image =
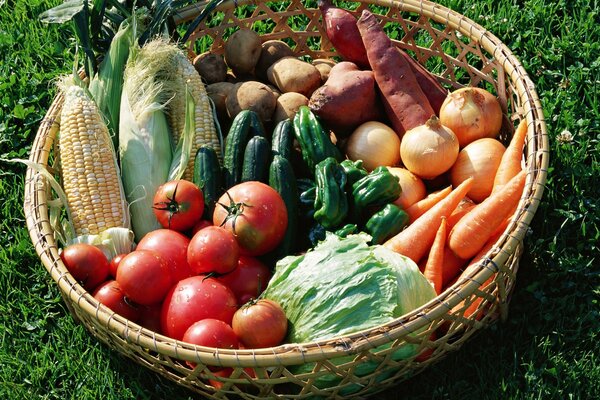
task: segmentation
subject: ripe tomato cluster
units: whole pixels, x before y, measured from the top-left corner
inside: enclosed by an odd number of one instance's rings
[[[192,182],[184,180],[168,182],[159,188],[154,197],[154,212],[162,228],[148,233],[138,242],[135,250],[109,260],[98,247],[81,243],[66,246],[60,256],[69,271],[100,302],[122,316],[147,328],[176,339],[199,345],[223,348],[255,348],[276,346],[282,342],[287,332],[287,319],[283,310],[276,302],[259,298],[271,276],[270,268],[259,258],[276,248],[284,236],[287,225],[287,211],[280,195],[269,186],[259,182],[244,182],[229,189],[218,201],[211,219],[206,218],[203,192]]]

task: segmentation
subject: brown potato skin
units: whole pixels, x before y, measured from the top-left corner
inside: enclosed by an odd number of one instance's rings
[[[227,76],[227,66],[222,55],[209,52],[205,52],[195,57],[193,61],[193,65],[206,84],[210,84],[225,81]]]
[[[229,82],[216,82],[206,86],[206,90],[208,95],[212,100],[214,102],[217,114],[220,120],[225,120],[229,118],[227,113],[226,100],[230,92],[234,86],[234,84]]]
[[[226,63],[233,72],[236,77],[252,76],[261,53],[261,38],[257,33],[249,29],[240,29],[232,34],[225,43],[224,50],[224,58]]]
[[[265,84],[257,81],[247,81],[235,84],[229,92],[226,101],[227,112],[229,117],[233,119],[240,111],[248,109],[256,112],[263,123],[270,121],[276,106],[276,101],[277,97],[272,89]]]
[[[300,93],[308,97],[321,85],[321,75],[315,66],[307,62],[292,56],[293,57],[283,57],[271,65],[267,71],[268,81],[277,86],[282,93],[291,92],[295,92]]]
[[[282,94],[278,97],[276,107],[272,119],[274,124],[279,122],[288,118],[293,119],[300,106],[304,105],[308,105],[309,99],[305,96],[299,93],[293,92],[289,92]]]
[[[293,50],[290,48],[288,44],[280,40],[268,40],[261,44],[261,53],[255,68],[255,74],[257,78],[262,81],[267,81],[267,70],[274,62],[284,57],[293,56],[294,54]]]

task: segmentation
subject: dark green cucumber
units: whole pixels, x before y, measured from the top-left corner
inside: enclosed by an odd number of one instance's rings
[[[224,189],[228,189],[233,186],[241,182],[244,153],[247,144],[250,139],[256,135],[261,135],[261,130],[257,127],[263,128],[260,124],[260,120],[255,112],[251,110],[244,110],[237,114],[233,120],[226,139],[224,156],[223,161],[223,169]],[[264,129],[262,135],[264,137]]]
[[[273,156],[279,155],[291,161],[291,156],[293,147],[294,137],[293,123],[290,119],[286,119],[279,122],[275,127],[272,134],[272,152]]]
[[[267,139],[262,136],[254,136],[248,141],[244,153],[241,182],[252,181],[259,181],[264,183],[268,183],[269,176],[270,152],[270,145]]]
[[[194,163],[193,182],[201,189],[204,196],[205,207],[204,209],[203,218],[211,220],[214,208],[216,202],[223,192],[222,172],[217,153],[213,148],[207,145],[203,145],[198,149]]]
[[[269,185],[275,189],[281,196],[286,206],[288,218],[287,228],[283,239],[278,246],[273,252],[273,258],[276,260],[291,254],[295,251],[297,243],[298,221],[298,189],[294,172],[291,164],[288,159],[275,154],[269,169]]]
[[[340,151],[332,141],[328,132],[326,132],[318,119],[307,106],[300,106],[295,116],[293,122],[295,136],[299,143],[303,159],[309,170],[314,173],[314,169],[317,164],[329,157],[333,157],[336,161],[342,161],[343,157]]]

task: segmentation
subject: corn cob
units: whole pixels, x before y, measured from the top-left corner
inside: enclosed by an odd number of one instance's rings
[[[59,159],[61,168],[63,187],[71,214],[73,227],[77,236],[86,235],[98,235],[110,228],[129,228],[129,216],[114,150],[108,129],[88,91],[75,83],[72,79],[65,79],[62,84],[64,99],[61,115],[59,142]]]
[[[183,133],[185,122],[186,98],[186,90],[189,90],[195,103],[195,109],[194,116],[195,126],[189,160],[183,175],[183,179],[192,180],[195,157],[197,152],[202,145],[207,145],[214,149],[221,162],[221,142],[214,121],[211,103],[201,78],[192,64],[183,52],[177,52],[177,71],[176,76],[179,82],[175,87],[179,88],[174,95],[167,107],[167,111],[173,137],[175,144],[179,141]]]

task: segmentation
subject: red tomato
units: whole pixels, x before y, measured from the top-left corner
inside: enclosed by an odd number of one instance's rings
[[[229,272],[236,268],[238,262],[240,249],[233,234],[224,228],[216,226],[210,226],[201,230],[192,237],[187,253],[187,260],[192,271],[196,274],[205,274],[213,272],[220,274],[224,274]]]
[[[200,275],[182,280],[172,287],[164,299],[161,314],[161,327],[164,334],[174,339],[181,340],[186,330],[195,322],[207,318],[218,319],[230,324],[237,308],[235,296],[231,290],[215,279]]]
[[[116,279],[116,275],[119,263],[126,254],[120,254],[115,256],[110,260],[109,265],[109,275]]]
[[[236,297],[238,305],[243,305],[252,299],[256,299],[265,289],[271,277],[271,273],[268,267],[256,258],[249,256],[240,256],[237,267],[232,271],[216,278],[232,290]]]
[[[126,297],[118,282],[114,280],[109,280],[100,285],[95,291],[93,295],[95,299],[109,308],[114,312],[132,321],[137,321],[140,315],[139,307]]]
[[[223,368],[215,371],[211,371],[216,377],[220,377],[227,378],[231,376],[233,372],[233,368]],[[256,376],[254,369],[250,368],[244,368],[244,373],[240,374],[240,378],[246,378],[245,374],[246,375],[251,378],[255,378]],[[218,389],[222,388],[225,383],[216,379],[208,379],[209,384],[214,387]],[[242,384],[243,387],[247,384]],[[240,386],[239,384],[235,386]]]
[[[97,287],[98,285],[106,280],[109,274],[109,262],[105,254],[97,247],[89,244],[81,243],[77,243],[68,246],[62,251],[60,256],[67,269],[71,274],[86,290],[91,291]]]
[[[147,306],[140,305],[139,308],[140,315],[137,323],[145,328],[158,333],[161,333],[161,325],[160,318],[162,303]]]
[[[153,206],[154,212],[158,220],[162,227],[182,232],[192,229],[197,222],[201,219],[204,209],[204,198],[201,189],[192,182],[185,180],[175,180],[167,182],[159,187],[154,196],[153,201]]]
[[[166,261],[156,252],[149,250],[135,250],[122,259],[119,265],[116,278],[126,295],[135,302],[142,305],[151,305],[161,302],[172,285],[172,279],[169,267]]]
[[[237,337],[230,325],[218,319],[207,318],[196,322],[189,327],[184,334],[182,341],[198,345],[217,348],[234,349],[239,348],[239,342]],[[196,364],[191,362],[185,363],[193,369]],[[212,370],[217,370],[222,369],[217,367],[208,367]]]
[[[236,311],[232,321],[232,328],[246,348],[260,348],[277,346],[283,341],[287,333],[288,322],[285,313],[279,304],[274,301],[266,299],[261,299],[255,302],[245,305]]]
[[[192,229],[190,233],[191,238],[192,237],[200,230],[209,226],[213,226],[212,222],[204,219],[199,220],[196,224]]]
[[[288,221],[285,203],[277,191],[264,183],[253,181],[248,181],[234,186],[221,196],[213,214],[213,225],[222,226],[234,233],[240,246],[241,254],[255,256],[264,254],[274,249],[280,242],[284,236]]]
[[[230,325],[220,320],[211,318],[207,318],[196,322],[189,327],[184,334],[182,340],[186,342],[198,345],[217,348],[234,349],[239,348],[239,342],[237,337]]]
[[[157,229],[146,234],[137,245],[136,250],[149,250],[156,251],[167,263],[169,267],[171,276],[174,283],[193,275],[187,260],[187,253],[190,239],[182,233],[168,229]]]

